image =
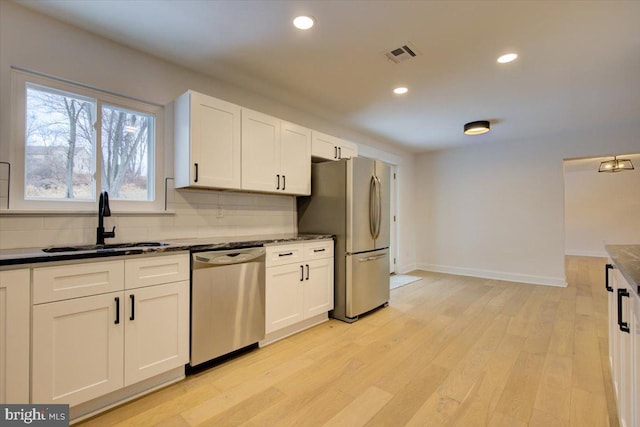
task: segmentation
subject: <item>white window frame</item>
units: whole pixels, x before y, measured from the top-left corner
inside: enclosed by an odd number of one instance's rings
[[[12,168],[10,200],[11,211],[50,211],[97,212],[97,208],[101,177],[100,172],[102,151],[101,144],[101,114],[95,119],[96,137],[94,181],[96,186],[95,201],[55,200],[41,200],[27,199],[25,193],[25,174],[26,170],[25,155],[26,95],[27,84],[34,84],[95,99],[97,108],[100,112],[103,104],[147,114],[154,116],[154,145],[148,149],[154,153],[154,179],[147,184],[152,187],[153,199],[146,201],[116,200],[110,198],[110,206],[112,213],[125,212],[153,212],[164,211],[164,152],[163,148],[164,110],[162,106],[138,100],[54,78],[14,69],[12,73],[13,125],[12,132]]]

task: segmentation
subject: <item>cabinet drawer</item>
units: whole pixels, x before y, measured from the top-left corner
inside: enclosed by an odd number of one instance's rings
[[[290,244],[271,246],[266,246],[266,267],[270,267],[292,263],[302,262],[304,258],[304,246],[301,242],[296,244]]]
[[[96,262],[37,268],[33,269],[33,303],[37,304],[111,292],[124,290],[124,261],[118,261]]]
[[[305,260],[309,261],[309,260],[333,257],[334,252],[333,249],[334,247],[333,240],[324,240],[320,241],[309,242],[304,244],[304,256]]]
[[[159,284],[174,282],[178,281],[189,280],[189,258],[188,254],[181,254],[177,255],[160,256],[125,260],[125,277],[126,289],[131,289]]]

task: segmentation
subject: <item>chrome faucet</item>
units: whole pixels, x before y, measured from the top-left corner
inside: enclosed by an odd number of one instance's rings
[[[109,205],[108,193],[104,190],[100,195],[99,199],[98,218],[97,236],[96,245],[103,245],[105,242],[104,238],[115,238],[115,225],[111,231],[105,231],[104,226],[104,217],[108,217],[111,216]]]

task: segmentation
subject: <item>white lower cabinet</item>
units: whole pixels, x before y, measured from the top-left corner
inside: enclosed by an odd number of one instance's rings
[[[100,295],[78,298],[33,306],[33,357],[32,402],[40,404],[49,403],[63,403],[73,406],[122,388],[124,383],[123,370],[124,329],[123,324],[123,292],[116,292]]]
[[[310,242],[272,246],[267,246],[266,275],[266,335],[318,316],[326,315],[333,307],[333,286],[334,282],[333,267],[333,240],[322,240]]]
[[[620,425],[624,427],[637,426],[640,421],[640,411],[638,394],[640,394],[640,344],[638,319],[640,318],[640,299],[635,291],[616,267],[611,266],[607,268],[609,299],[609,357],[611,365],[611,375],[615,394]],[[613,268],[613,272],[609,273],[609,268]]]
[[[159,285],[141,288],[125,292],[125,342],[124,385],[127,386],[159,374],[187,363],[189,358],[189,281],[183,281],[163,285]]]
[[[108,394],[184,365],[188,362],[189,330],[189,259],[187,254],[182,254],[115,261],[123,264],[116,274],[112,274],[106,285],[120,291],[42,303],[33,306],[32,399],[32,403],[64,403],[74,406]],[[61,275],[66,271],[80,285],[84,279],[90,284],[95,278],[95,271],[104,271],[102,261],[58,267],[43,267],[39,274],[46,278],[47,269]],[[47,282],[40,283],[33,279],[34,297]]]
[[[0,404],[8,404],[29,403],[29,360],[30,304],[30,269],[20,269],[0,272]]]

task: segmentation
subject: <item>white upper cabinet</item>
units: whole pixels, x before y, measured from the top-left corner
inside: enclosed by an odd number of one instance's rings
[[[174,118],[175,170],[174,175],[176,188],[192,187],[234,189],[241,189],[241,107],[209,96],[190,91],[177,98],[174,107]]]
[[[312,156],[328,160],[338,160],[346,158],[357,157],[357,145],[348,141],[316,131],[312,131]]]
[[[283,194],[302,195],[310,195],[311,132],[310,130],[249,109],[242,109],[242,190],[271,192]]]
[[[247,109],[242,109],[242,189],[260,191],[275,191],[281,188],[278,177],[279,173],[279,159],[280,143],[281,121],[277,118]]]
[[[283,192],[287,194],[306,195],[311,195],[311,131],[307,128],[283,121],[281,127],[280,171],[285,178]]]

